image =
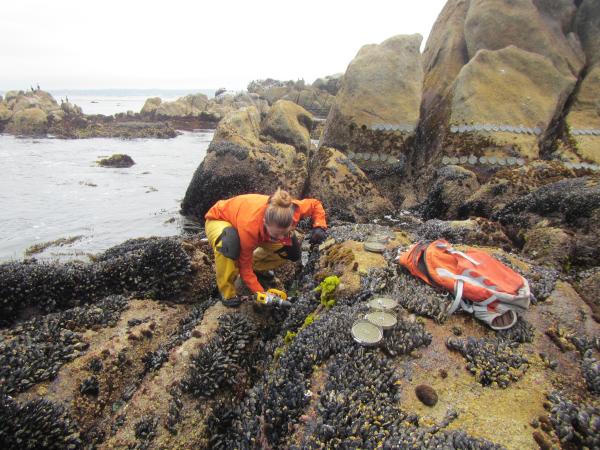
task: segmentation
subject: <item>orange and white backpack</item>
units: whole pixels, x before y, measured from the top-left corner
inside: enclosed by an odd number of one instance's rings
[[[526,279],[485,252],[472,248],[461,251],[455,249],[446,241],[441,239],[430,243],[416,243],[398,257],[399,263],[405,267],[415,276],[435,287],[440,287],[453,293],[455,297],[447,312],[448,316],[460,308],[471,313],[495,330],[511,328],[517,322],[517,312],[523,312],[529,307],[531,292]],[[506,313],[510,311],[512,317],[509,325],[495,327],[492,323],[495,318]]]

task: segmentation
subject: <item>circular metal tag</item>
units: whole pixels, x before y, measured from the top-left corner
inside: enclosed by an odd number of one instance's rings
[[[397,321],[396,316],[390,312],[382,311],[375,311],[368,313],[365,317],[368,321],[375,325],[384,329],[388,329],[392,328],[396,325]]]
[[[364,249],[370,252],[380,253],[384,252],[386,248],[384,244],[377,242],[364,242],[363,247],[364,245]]]
[[[375,297],[369,301],[368,304],[370,307],[376,310],[381,310],[383,311],[388,310],[392,310],[397,307],[398,303],[396,300],[390,297]]]
[[[367,320],[357,320],[352,326],[351,332],[354,340],[362,345],[371,346],[378,344],[382,340],[383,336],[383,332],[381,328]]]

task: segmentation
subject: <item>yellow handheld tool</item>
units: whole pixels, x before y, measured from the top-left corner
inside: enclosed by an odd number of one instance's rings
[[[283,291],[276,289],[272,288],[264,292],[257,292],[257,302],[265,305],[288,306],[290,301],[287,301],[287,294]]]

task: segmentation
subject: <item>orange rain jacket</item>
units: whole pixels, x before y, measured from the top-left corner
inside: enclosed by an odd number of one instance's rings
[[[238,260],[241,277],[248,288],[255,292],[265,291],[257,279],[252,267],[253,259],[253,251],[262,243],[274,243],[269,239],[264,226],[264,216],[268,203],[269,196],[258,194],[246,194],[219,201],[213,205],[205,215],[205,220],[220,220],[229,222],[238,232],[240,239],[240,256]],[[312,226],[326,228],[325,211],[320,201],[315,199],[305,199],[301,200],[293,200],[292,203],[296,206],[293,217],[294,226],[302,219],[310,216],[312,220]],[[284,245],[291,245],[291,238],[286,238],[278,242]]]

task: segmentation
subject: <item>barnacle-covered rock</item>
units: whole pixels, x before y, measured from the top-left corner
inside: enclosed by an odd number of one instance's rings
[[[484,338],[478,339],[471,337],[464,339],[450,338],[446,341],[448,348],[458,351],[467,359],[467,368],[483,386],[495,383],[500,387],[505,388],[522,377],[529,367],[528,360],[518,350],[518,343],[495,339],[488,339]]]
[[[512,243],[506,235],[498,223],[482,218],[471,218],[467,220],[457,220],[447,221],[436,219],[432,219],[428,220],[417,228],[415,232],[419,240],[426,241],[433,241],[439,239],[445,239],[454,244],[479,245],[500,247],[506,250],[512,248]]]
[[[361,168],[360,168],[344,154],[334,148],[321,146],[316,152],[310,163],[310,176],[308,183],[310,196],[321,200],[330,218],[362,222],[390,213],[393,208],[390,202],[367,177]]]
[[[494,215],[493,219],[500,221],[504,225],[522,229],[532,228],[544,218],[548,220],[550,226],[566,227],[575,233],[573,244],[575,248],[573,254],[573,263],[585,266],[597,266],[600,259],[600,251],[597,246],[598,238],[598,223],[600,216],[598,210],[600,203],[600,178],[596,175],[584,177],[565,179],[540,187],[529,194],[516,199]]]
[[[449,165],[441,167],[436,173],[436,180],[427,197],[422,206],[423,217],[427,220],[435,218],[442,219],[454,219],[458,218],[458,208],[463,203],[464,199],[468,197],[480,187],[475,173],[459,166]]]
[[[531,230],[527,231],[524,236],[525,244],[523,248],[523,253],[540,264],[560,269],[571,261],[574,247],[571,234],[560,228],[554,227],[536,227]]]
[[[600,323],[600,268],[593,268],[577,275],[577,281],[574,286],[579,294],[590,307],[592,309],[592,313],[596,321]]]

